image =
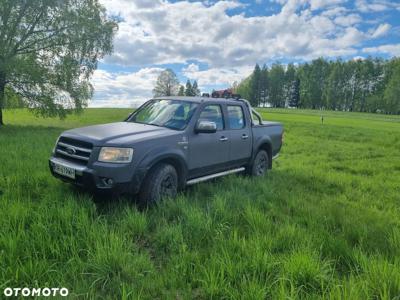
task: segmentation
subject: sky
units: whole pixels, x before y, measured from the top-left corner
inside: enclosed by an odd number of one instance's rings
[[[364,58],[369,56],[388,58],[400,55],[400,0],[275,0],[195,1],[139,0],[100,0],[109,15],[118,20],[119,29],[114,38],[114,53],[102,59],[93,75],[92,82],[95,91],[93,98],[89,103],[89,107],[135,107],[152,97],[152,91],[159,72],[170,67],[177,75],[181,83],[185,84],[187,80],[197,80],[202,92],[210,92],[214,89],[226,88],[250,75],[256,63],[270,65],[275,62],[286,64],[290,62],[301,63],[320,57],[331,59],[341,58],[347,60]]]

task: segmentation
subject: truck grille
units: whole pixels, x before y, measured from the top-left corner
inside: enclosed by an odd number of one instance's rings
[[[56,151],[56,156],[77,163],[86,165],[90,158],[93,146],[91,143],[86,142],[65,137],[60,137],[60,138],[57,144]]]

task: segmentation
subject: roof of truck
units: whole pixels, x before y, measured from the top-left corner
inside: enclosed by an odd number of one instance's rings
[[[238,100],[233,98],[222,98],[202,97],[182,96],[167,96],[163,97],[156,97],[152,99],[156,99],[175,100],[187,101],[194,102],[198,103],[211,101],[216,102],[220,102],[218,101],[225,102],[229,101],[227,102],[237,103]]]

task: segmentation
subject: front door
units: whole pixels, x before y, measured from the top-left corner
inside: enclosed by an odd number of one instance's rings
[[[225,165],[229,162],[229,142],[230,144],[229,134],[225,127],[221,106],[216,104],[211,104],[205,106],[200,114],[198,121],[208,121],[215,122],[217,126],[217,131],[214,133],[198,133],[191,136],[189,140],[189,177],[193,178],[209,174],[215,173],[224,169]]]

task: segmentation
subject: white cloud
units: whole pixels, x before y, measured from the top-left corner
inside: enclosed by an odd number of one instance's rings
[[[363,47],[362,52],[367,53],[373,53],[371,54],[378,53],[384,53],[394,56],[400,57],[400,44],[385,44],[387,45],[383,45],[375,47],[370,47],[364,48]]]
[[[89,104],[90,107],[137,107],[152,97],[152,90],[158,76],[163,69],[159,68],[142,68],[136,72],[124,73],[113,73],[99,69],[95,71],[92,80],[95,91],[93,99]],[[229,86],[236,81],[240,81],[250,75],[254,66],[231,68],[210,68],[206,70],[200,70],[198,65],[192,63],[182,69],[182,74],[191,80],[197,80],[200,88],[203,92],[211,92],[211,86],[220,85]]]
[[[310,5],[312,10],[322,9],[322,8],[335,6],[342,3],[346,2],[346,0],[310,0]]]
[[[321,14],[322,15],[330,17],[342,16],[349,11],[348,10],[348,9],[344,7],[340,6],[336,6],[336,7],[329,8],[323,11]]]
[[[355,56],[351,59],[354,61],[363,60],[365,60],[365,57],[361,56]]]
[[[381,24],[372,32],[371,37],[374,38],[378,38],[383,36],[387,34],[391,27],[390,24],[384,23],[386,24]]]
[[[180,74],[198,82],[203,91],[207,92],[214,86],[227,86],[248,76],[251,72],[256,62],[267,63],[278,60],[310,60],[318,57],[357,56],[362,53],[386,53],[392,55],[400,55],[399,45],[394,44],[360,49],[365,41],[381,37],[388,33],[391,28],[389,24],[380,24],[377,28],[369,29],[365,26],[369,21],[364,19],[364,13],[400,8],[400,4],[383,0],[356,0],[355,10],[341,5],[346,0],[269,0],[281,4],[281,10],[272,15],[249,17],[244,14],[229,14],[230,9],[246,9],[246,5],[237,0],[217,1],[180,1],[172,3],[165,0],[100,0],[106,7],[110,14],[120,16],[119,30],[114,41],[114,54],[105,58],[105,63],[139,67],[138,71],[130,73],[112,73],[102,70],[95,71],[93,82],[96,92],[91,106],[134,106],[151,97],[154,83],[163,65],[178,64],[185,66]]]
[[[206,64],[212,68],[229,68],[253,65],[257,61],[266,62],[289,57],[293,59],[306,59],[315,58],[321,55],[336,55],[352,52],[355,45],[371,37],[360,32],[350,43],[342,43],[350,38],[348,30],[359,30],[352,27],[361,21],[358,14],[347,14],[347,8],[334,6],[345,1],[341,0],[275,0],[283,5],[279,13],[268,16],[247,17],[243,14],[229,15],[228,10],[235,8],[244,8],[245,5],[237,1],[197,2],[181,1],[173,3],[165,1],[149,1],[151,4],[143,0],[101,0],[111,13],[120,15],[123,20],[114,42],[115,53],[110,57],[106,58],[106,62],[124,65],[146,66],[195,61]]]
[[[356,3],[356,8],[360,11],[365,13],[374,12],[381,12],[392,9],[400,9],[400,3],[397,1],[377,0],[357,0]]]
[[[348,15],[341,15],[335,18],[334,21],[337,24],[344,27],[352,26],[353,25],[361,22],[362,20],[359,14],[350,14]]]
[[[92,80],[95,91],[94,99],[88,105],[92,107],[136,107],[152,97],[152,90],[159,73],[164,69],[158,68],[143,68],[136,72],[128,73],[111,73],[100,69],[95,71]]]
[[[223,85],[230,86],[233,82],[238,81],[238,82],[250,75],[254,67],[247,66],[234,68],[210,68],[206,70],[200,70],[198,65],[194,64],[191,64],[182,70],[182,73],[188,78],[192,80],[197,80],[200,87],[204,89],[206,86],[215,85]]]

